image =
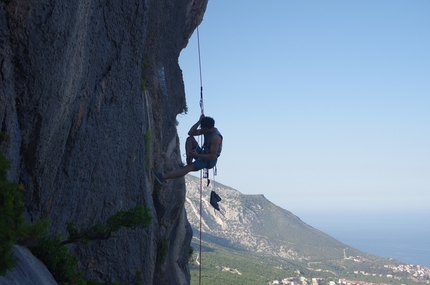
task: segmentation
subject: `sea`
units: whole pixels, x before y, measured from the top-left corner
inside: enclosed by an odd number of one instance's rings
[[[301,220],[315,228],[327,234],[345,244],[367,253],[383,257],[390,258],[409,264],[419,265],[430,268],[430,210],[393,211],[363,210],[354,212],[346,211],[325,211],[304,213],[298,215]]]

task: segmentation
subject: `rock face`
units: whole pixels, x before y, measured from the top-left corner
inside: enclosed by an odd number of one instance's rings
[[[17,262],[17,263],[13,270],[7,272],[5,276],[0,276],[0,285],[37,285],[41,284],[48,285],[57,285],[57,283],[54,279],[52,275],[44,265],[43,263],[33,256],[29,250],[23,247],[19,246],[15,246],[13,250],[13,255]]]
[[[192,234],[184,209],[185,191],[183,180],[172,181],[160,188],[150,176],[151,167],[167,170],[178,167],[180,162],[180,152],[177,144],[176,117],[185,107],[185,97],[181,71],[178,64],[179,53],[186,45],[196,25],[201,22],[208,0],[64,0],[1,0],[0,6],[0,126],[7,139],[1,143],[1,150],[12,163],[8,179],[22,183],[25,188],[26,217],[31,220],[47,217],[51,220],[51,233],[65,231],[66,222],[73,220],[81,227],[105,221],[110,215],[138,204],[148,207],[153,218],[153,224],[146,230],[122,231],[117,237],[107,241],[95,242],[88,246],[74,246],[70,250],[78,256],[88,279],[111,282],[131,282],[136,278],[143,278],[145,284],[189,284],[188,256],[189,244]],[[162,252],[168,244],[167,256]]]

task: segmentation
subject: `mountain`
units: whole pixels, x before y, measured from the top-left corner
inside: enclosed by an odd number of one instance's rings
[[[205,187],[204,191],[202,223],[203,240],[212,241],[221,245],[249,251],[258,252],[289,259],[301,261],[314,261],[332,259],[344,259],[344,249],[347,255],[356,256],[364,253],[349,247],[326,234],[305,223],[292,213],[277,206],[268,200],[262,195],[245,195],[234,189],[221,184],[217,183],[210,188]],[[193,176],[186,176],[186,208],[189,221],[194,229],[199,229],[199,190],[200,184],[199,179]],[[219,204],[224,217],[209,204],[210,192],[213,188],[222,199]]]
[[[206,186],[207,182],[204,178],[202,196],[202,217],[201,221],[202,233],[202,268],[205,280],[220,284],[261,284],[270,280],[288,278],[292,280],[308,279],[325,280],[324,285],[330,281],[337,282],[342,278],[384,284],[409,284],[417,280],[413,275],[415,269],[401,271],[398,266],[403,266],[400,262],[367,254],[342,243],[304,222],[292,213],[275,205],[262,195],[245,195],[230,187],[211,181],[210,186]],[[191,266],[191,284],[195,284],[199,274],[200,220],[200,179],[189,175],[185,177],[186,187],[186,204],[187,217],[193,229],[194,262]],[[221,213],[215,210],[209,203],[211,190],[215,191],[222,199],[219,203]]]

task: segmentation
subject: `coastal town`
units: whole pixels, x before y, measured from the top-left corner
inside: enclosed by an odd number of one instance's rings
[[[273,285],[281,284],[288,285],[390,285],[393,283],[375,283],[363,281],[360,281],[359,275],[368,276],[379,277],[383,277],[391,279],[400,280],[398,281],[404,280],[404,275],[407,274],[407,279],[419,283],[430,284],[430,269],[423,266],[417,265],[408,265],[403,264],[399,265],[385,265],[383,266],[393,272],[389,274],[381,274],[371,273],[363,271],[353,271],[357,276],[357,280],[351,280],[344,278],[339,278],[338,281],[329,281],[323,278],[307,278],[303,276],[297,277],[289,277],[279,280],[271,280],[266,284]]]

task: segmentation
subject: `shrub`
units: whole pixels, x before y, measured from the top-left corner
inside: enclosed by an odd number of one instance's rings
[[[40,220],[32,224],[28,223],[25,219],[23,213],[24,206],[23,197],[24,188],[18,184],[7,180],[7,172],[10,168],[10,164],[0,151],[0,275],[4,275],[6,271],[12,269],[16,262],[13,258],[11,252],[13,245],[17,243],[19,244],[26,245],[34,243],[42,236],[46,234],[49,223],[47,220]]]
[[[149,76],[150,64],[146,61],[145,60],[142,64],[141,68],[142,70],[142,74],[141,87],[142,91],[148,90],[147,89],[147,84]]]
[[[153,149],[154,132],[150,130],[147,130],[144,135],[145,149],[145,166],[148,170],[151,164],[151,159],[153,152],[154,147]]]
[[[164,239],[163,241],[162,239],[158,245],[157,258],[156,266],[159,268],[165,263],[166,259],[169,249],[169,241],[168,239]]]
[[[152,221],[152,218],[149,213],[148,209],[137,204],[135,207],[127,211],[120,211],[108,218],[106,225],[101,224],[97,224],[89,228],[85,228],[77,229],[74,222],[67,223],[67,230],[69,234],[68,239],[62,242],[62,244],[75,243],[80,243],[87,244],[91,241],[96,240],[104,240],[108,239],[122,227],[129,229],[144,228],[148,227]]]
[[[87,244],[91,241],[98,240],[105,240],[110,238],[120,229],[124,227],[129,229],[146,228],[152,222],[152,218],[149,213],[149,210],[137,204],[135,207],[127,211],[120,211],[108,218],[105,225],[100,223],[88,228],[77,229],[74,222],[67,223],[68,239],[61,241],[61,235],[47,236],[40,240],[39,244],[30,248],[33,254],[41,260],[52,274],[56,281],[60,284],[72,284],[76,285],[97,284],[94,280],[88,283],[84,280],[83,274],[77,270],[78,261],[77,258],[69,254],[66,244],[75,243],[80,243]]]
[[[193,263],[193,258],[194,250],[192,246],[189,246],[188,255],[188,259],[189,263]]]
[[[76,257],[69,254],[68,249],[60,240],[60,235],[53,236],[47,236],[42,239],[41,240],[38,245],[29,248],[34,255],[41,260],[51,273],[58,284],[68,284],[85,285],[86,283],[82,272],[77,271],[78,260]]]

